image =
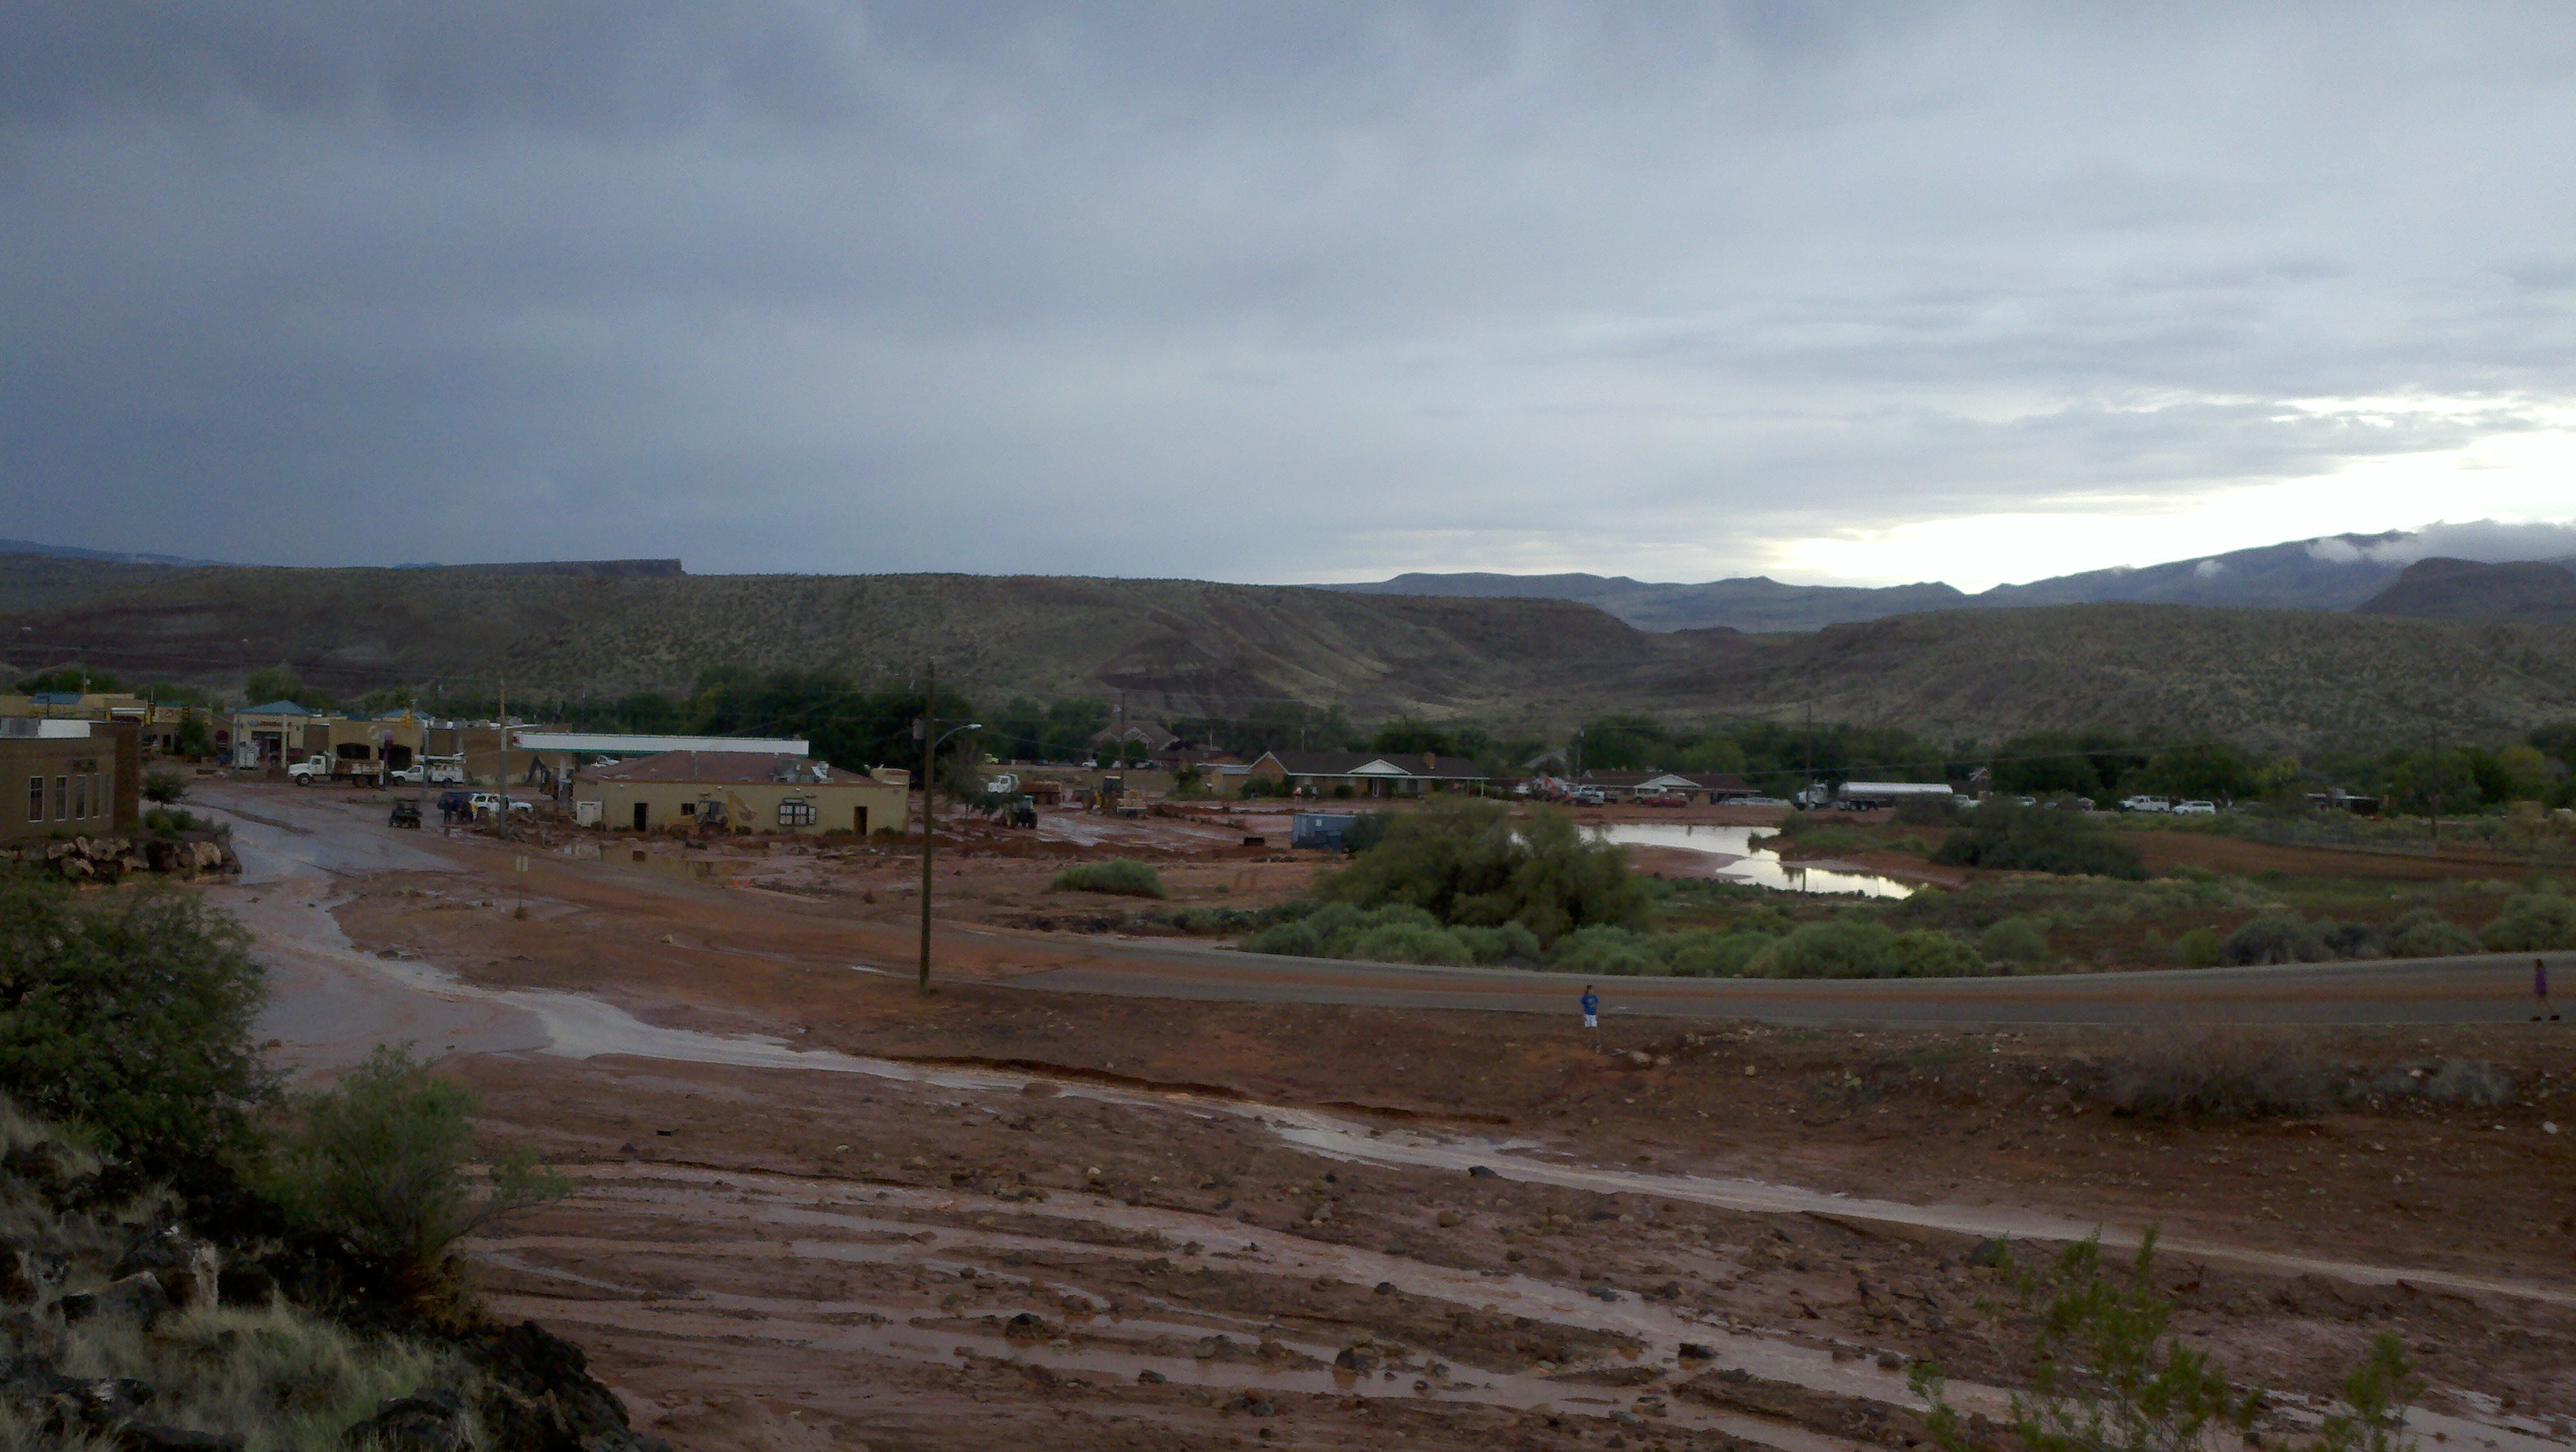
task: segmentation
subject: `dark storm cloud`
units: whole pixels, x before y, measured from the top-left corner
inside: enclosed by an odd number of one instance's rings
[[[1454,565],[1623,568],[1647,546],[1706,571],[1762,565],[1768,539],[1992,512],[2166,507],[2208,491],[2539,426],[2576,393],[2576,256],[2562,235],[2576,159],[2576,25],[2548,8],[2448,6],[2244,14],[2243,7],[1611,6],[88,5],[0,10],[0,419],[15,535],[284,562],[680,553],[701,569],[979,568],[1299,578]],[[2380,413],[2296,402],[2416,394],[2480,406]]]

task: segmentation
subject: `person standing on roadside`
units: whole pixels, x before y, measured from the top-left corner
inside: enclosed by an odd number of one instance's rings
[[[1587,984],[1580,999],[1584,1027],[1594,1032],[1597,1050],[1599,1042],[1599,999],[1592,985]]]
[[[2556,1021],[2562,1017],[2550,1003],[2547,967],[2543,958],[2534,957],[2533,991],[2535,996],[2535,1011],[2531,1021],[2538,1022],[2545,1020]]]

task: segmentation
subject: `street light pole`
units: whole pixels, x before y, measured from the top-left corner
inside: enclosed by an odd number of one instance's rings
[[[924,749],[921,774],[923,847],[921,857],[921,871],[918,991],[926,995],[930,990],[931,960],[931,912],[935,842],[934,758],[938,737],[936,726],[936,659],[928,664],[922,730]]]
[[[980,723],[962,723],[943,735],[936,730],[935,663],[928,674],[929,693],[926,697],[921,732],[925,743],[922,768],[923,808],[923,836],[918,975],[918,991],[926,996],[931,990],[931,931],[935,842],[935,753],[940,742],[960,732],[980,730]]]

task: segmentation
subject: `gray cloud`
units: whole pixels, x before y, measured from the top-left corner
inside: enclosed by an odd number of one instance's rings
[[[2003,510],[2101,516],[2525,428],[2576,396],[2576,254],[2563,234],[2576,158],[2576,22],[2543,7],[2397,6],[2308,14],[2212,7],[1696,5],[1615,7],[59,3],[0,10],[0,415],[14,535],[284,563],[679,553],[699,569],[1017,569],[1297,580],[1420,567],[1758,569],[1769,539]],[[2484,401],[2488,413],[2302,410],[2291,401],[2418,394]],[[2351,528],[2321,489],[2315,529]]]

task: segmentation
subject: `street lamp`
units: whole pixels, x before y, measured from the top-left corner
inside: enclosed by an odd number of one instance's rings
[[[935,696],[925,701],[923,776],[923,846],[918,981],[919,991],[926,994],[930,991],[931,952],[931,916],[935,838],[935,753],[939,744],[961,732],[980,730],[980,723],[965,723],[935,736],[936,722],[929,712],[935,709]]]

